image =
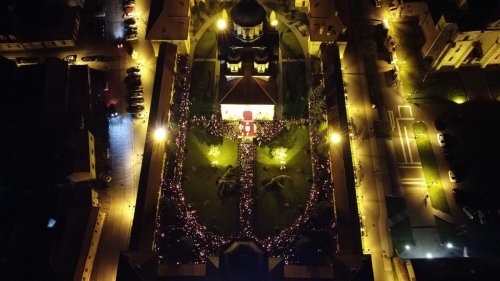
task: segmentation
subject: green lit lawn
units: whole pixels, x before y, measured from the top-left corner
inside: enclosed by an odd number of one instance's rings
[[[309,197],[311,184],[307,181],[311,176],[311,167],[310,156],[307,149],[309,148],[309,133],[307,127],[292,126],[290,131],[284,133],[280,140],[287,140],[281,143],[290,145],[287,155],[286,162],[286,170],[279,170],[280,165],[275,159],[270,158],[270,150],[269,146],[261,146],[257,148],[257,202],[256,233],[258,237],[266,237],[276,233],[276,231],[290,225],[296,219],[300,206],[304,207]],[[282,174],[292,177],[292,181],[284,192],[264,190],[261,185],[263,181]],[[288,208],[284,206],[285,202],[289,204]]]
[[[199,115],[210,115],[213,110],[214,88],[215,62],[205,62],[194,61],[192,68],[192,79],[190,95],[190,99],[192,103],[190,110],[192,114]]]
[[[408,218],[406,219],[401,221],[395,224],[391,227],[390,228],[390,232],[392,240],[393,247],[397,250],[397,252],[401,254],[405,251],[405,245],[414,243],[412,232],[411,224]]]
[[[236,198],[226,197],[223,203],[217,194],[218,189],[216,183],[217,178],[223,175],[226,170],[227,165],[237,166],[237,146],[236,142],[224,138],[222,144],[218,146],[220,149],[220,156],[216,159],[208,156],[209,147],[207,144],[200,142],[200,135],[196,131],[200,132],[198,127],[192,127],[188,132],[186,140],[186,146],[187,150],[184,162],[184,176],[186,179],[182,184],[186,200],[190,204],[197,210],[197,214],[200,223],[208,226],[208,230],[212,230],[216,227],[218,233],[226,235],[231,235],[236,233],[238,228],[237,219],[237,209]],[[211,167],[211,161],[217,160],[219,164],[216,168]]]
[[[299,59],[304,59],[302,48],[299,42],[292,31],[288,27],[281,23],[277,28],[280,34],[280,38],[279,42],[282,55],[282,58]]]
[[[213,59],[215,59],[216,53],[217,44],[216,43],[216,35],[217,33],[214,26],[211,26],[205,31],[198,42],[197,42],[194,53],[194,58]]]
[[[307,117],[307,89],[305,73],[305,64],[301,62],[282,63],[283,71],[282,69],[283,77],[283,114],[285,117],[296,118],[303,118]]]
[[[427,184],[428,193],[433,207],[444,212],[449,213],[449,209],[441,181],[435,157],[425,124],[421,122],[416,122],[413,126],[414,133],[417,137],[416,142],[418,148],[419,154],[423,169],[424,176]]]

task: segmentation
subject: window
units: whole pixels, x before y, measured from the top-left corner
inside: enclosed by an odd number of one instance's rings
[[[470,37],[469,35],[468,35],[464,37],[463,41],[468,41]]]
[[[57,46],[55,42],[51,42],[53,46]]]
[[[62,40],[64,41],[61,41],[62,45],[67,45],[66,41]]]
[[[453,60],[453,56],[451,56],[448,60],[448,61],[452,61]]]
[[[93,162],[92,164],[91,167],[92,165],[92,170],[96,169],[95,168],[95,166]]]

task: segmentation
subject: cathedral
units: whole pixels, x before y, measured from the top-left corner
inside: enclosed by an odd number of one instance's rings
[[[279,35],[274,25],[278,24],[276,20],[268,20],[265,9],[255,0],[242,0],[231,9],[229,19],[222,19],[227,21],[227,25],[219,30],[217,39],[218,43],[218,59],[220,63],[220,76],[218,86],[218,99],[221,115],[223,120],[235,121],[272,120],[275,114],[275,108],[278,103],[277,77],[279,53]],[[223,17],[228,17],[224,10]]]

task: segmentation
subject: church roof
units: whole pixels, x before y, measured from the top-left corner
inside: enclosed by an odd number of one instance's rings
[[[231,17],[234,22],[238,25],[244,27],[251,27],[256,26],[263,22],[266,18],[266,13],[263,7],[255,0],[241,0],[231,11]]]
[[[244,75],[238,78],[227,80],[221,77],[219,85],[219,104],[266,104],[273,105],[277,104],[277,88],[276,84],[273,80],[267,81],[250,75],[248,70]]]

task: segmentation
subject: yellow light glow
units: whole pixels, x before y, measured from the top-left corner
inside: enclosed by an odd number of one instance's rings
[[[222,18],[217,21],[217,26],[219,30],[222,30],[226,28],[227,26],[227,22],[223,19]]]
[[[138,52],[134,50],[132,53],[131,57],[133,58],[131,59],[137,60],[139,57],[139,52]]]
[[[341,138],[340,134],[336,133],[332,133],[330,136],[330,141],[335,144],[336,144],[340,142],[342,138]]]
[[[386,18],[385,17],[382,21],[385,28],[388,29],[389,29],[389,20]]]
[[[277,26],[278,25],[278,21],[275,19],[271,21],[271,26]]]
[[[465,102],[466,100],[464,96],[457,96],[452,99],[453,101],[454,102],[458,104],[461,104]]]
[[[158,127],[154,132],[154,137],[155,141],[160,142],[165,140],[167,135],[167,132],[165,128],[161,127]]]

